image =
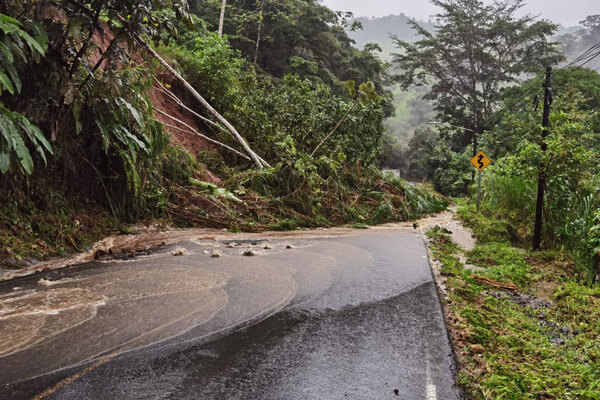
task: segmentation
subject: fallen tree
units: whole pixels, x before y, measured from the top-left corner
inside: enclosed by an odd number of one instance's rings
[[[242,147],[259,169],[263,169],[265,167],[270,168],[271,166],[264,160],[254,152],[243,138],[237,131],[211,104],[184,78],[137,34],[135,32],[133,35],[136,41],[174,77],[178,80],[189,93],[221,124],[231,133],[234,138]],[[123,18],[121,22],[125,22]]]

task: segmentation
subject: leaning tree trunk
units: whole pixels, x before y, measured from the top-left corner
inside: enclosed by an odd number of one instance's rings
[[[157,53],[138,35],[136,33],[135,38],[145,50],[158,60],[160,64],[180,82],[202,105],[212,115],[231,133],[238,143],[242,146],[244,150],[254,162],[260,170],[264,167],[270,167],[270,165],[260,158],[249,146],[243,138],[232,125],[199,94],[190,84]]]
[[[264,1],[261,1],[260,11],[259,16],[259,20],[257,37],[255,50],[254,59],[254,64],[257,65],[259,52],[261,38],[262,38],[263,21],[264,17],[263,15],[264,7]]]
[[[223,0],[221,10],[219,24],[219,29],[218,31],[219,37],[222,37],[223,33],[224,22],[226,9],[227,0]]]
[[[318,144],[311,154],[311,158],[312,156],[313,158],[318,151],[324,144],[339,128],[343,123],[356,107],[359,103],[360,99],[360,95],[354,102],[351,108],[346,112],[342,118],[336,125],[332,131]]]

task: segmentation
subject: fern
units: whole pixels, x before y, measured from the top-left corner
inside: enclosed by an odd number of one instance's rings
[[[52,148],[40,129],[34,125],[24,116],[7,108],[0,101],[0,173],[4,174],[10,171],[23,171],[28,174],[32,174],[34,167],[33,159],[28,146],[32,147],[45,163],[47,163],[46,152],[52,154]],[[36,25],[32,28],[36,33],[34,38],[22,29],[22,23],[8,16],[0,14],[0,95],[4,90],[11,94],[20,93],[22,85],[16,68],[14,64],[17,59],[25,63],[44,55],[48,45],[48,39],[43,29]]]
[[[48,44],[48,39],[43,29],[35,25],[36,38],[34,38],[22,29],[22,24],[18,21],[4,14],[0,14],[0,30],[2,33],[0,36],[0,89],[5,90],[12,94],[20,93],[21,89],[21,83],[18,74],[14,65],[15,59],[15,55],[25,62],[29,61],[26,55],[28,49],[32,57],[45,55]]]

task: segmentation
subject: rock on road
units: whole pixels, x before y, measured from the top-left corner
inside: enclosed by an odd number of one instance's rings
[[[415,230],[398,227],[385,227],[361,231],[344,229],[296,234],[232,235],[217,240],[192,239],[134,259],[93,262],[0,283],[0,398],[5,399],[301,399],[461,399],[454,378],[454,360],[423,240]]]

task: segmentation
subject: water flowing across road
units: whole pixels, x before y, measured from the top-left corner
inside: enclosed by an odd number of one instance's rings
[[[97,262],[49,271],[0,283],[0,398],[97,399],[281,399],[450,399],[461,398],[454,384],[454,362],[423,241],[415,230],[399,227],[386,227],[362,231],[340,230],[278,235],[226,235],[212,239],[193,237],[135,258]]]

